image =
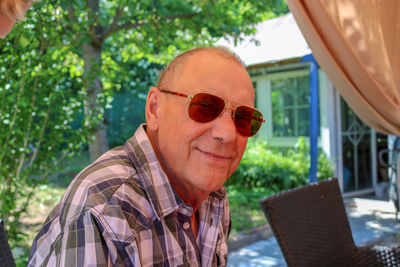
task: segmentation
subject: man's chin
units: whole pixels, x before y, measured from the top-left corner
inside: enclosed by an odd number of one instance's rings
[[[210,193],[218,190],[223,186],[225,181],[226,181],[226,178],[222,177],[218,178],[219,177],[214,178],[216,179],[210,180],[208,184],[204,186],[209,193],[210,191]],[[210,177],[212,177],[211,175]]]

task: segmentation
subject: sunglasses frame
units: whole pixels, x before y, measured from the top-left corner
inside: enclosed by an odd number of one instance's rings
[[[189,95],[173,91],[168,90],[160,89],[161,92],[178,96],[190,99],[191,101],[196,95],[201,94],[205,94],[213,96],[223,100],[224,104],[224,109],[218,114],[219,115],[210,121],[212,121],[222,115],[226,108],[227,108],[233,111],[232,116],[232,118],[235,122],[235,113],[238,107],[245,107],[256,111],[260,113],[262,117],[261,119],[259,118],[253,117],[254,120],[261,121],[261,122],[260,126],[255,133],[249,136],[244,135],[238,131],[238,130],[235,123],[235,128],[237,132],[241,135],[245,137],[250,137],[254,136],[258,132],[262,125],[265,121],[261,112],[258,110],[254,108],[243,105],[239,105],[235,108],[229,107],[227,104],[227,100],[219,96],[214,95],[206,92],[197,92],[193,95]],[[194,121],[197,121],[192,118]]]

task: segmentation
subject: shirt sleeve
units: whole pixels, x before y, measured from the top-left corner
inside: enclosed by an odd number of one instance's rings
[[[49,230],[44,233],[34,242],[29,261],[27,266],[113,266],[119,264],[113,264],[112,258],[110,253],[109,246],[113,246],[112,242],[106,242],[103,237],[101,229],[94,218],[91,213],[88,212],[83,214],[64,227],[64,231],[56,231],[61,227],[54,221],[46,228]],[[118,256],[116,255],[114,262],[116,263]]]
[[[91,213],[87,212],[79,217],[78,219],[73,221],[65,230],[56,250],[57,262],[56,266],[112,266],[112,263],[107,245],[113,245],[110,242],[106,243],[96,221]]]

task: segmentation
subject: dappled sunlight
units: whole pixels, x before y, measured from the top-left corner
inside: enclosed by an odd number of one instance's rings
[[[339,47],[338,53],[345,52],[340,50],[349,49],[356,59],[360,63],[359,67],[364,68],[382,88],[387,94],[389,98],[394,93],[389,88],[393,88],[393,74],[390,60],[394,48],[391,36],[395,35],[394,28],[387,24],[391,22],[386,18],[391,16],[390,11],[385,3],[378,4],[376,8],[369,8],[369,0],[360,2],[346,1],[325,1],[324,4],[329,17],[338,29],[338,33],[343,37],[343,43],[348,47]],[[351,65],[345,64],[341,67],[349,67],[346,69],[351,70]],[[332,34],[330,31],[325,34]],[[387,16],[382,16],[382,14],[387,14]],[[345,61],[350,59],[343,58]]]
[[[243,256],[248,256],[253,257],[260,256],[258,252],[255,251],[250,249],[244,248],[245,249],[241,249],[238,253],[238,255]]]
[[[259,241],[248,246],[233,252],[229,253],[228,260],[228,267],[251,266],[286,266],[285,262],[276,240],[273,236],[270,239],[264,240]]]
[[[395,215],[395,208],[393,202],[372,199],[360,198],[354,198],[352,199],[346,199],[346,210],[349,217],[354,240],[357,245],[361,245],[370,242],[379,238],[386,234],[395,233],[400,233],[400,223],[396,222]]]
[[[354,198],[350,200],[351,202],[350,206],[349,211],[357,215],[357,213],[361,215],[371,214],[375,214],[378,217],[385,219],[395,219],[395,207],[393,203],[391,201],[375,200],[363,198]]]
[[[264,256],[259,258],[251,260],[247,265],[238,265],[241,266],[257,267],[260,266],[282,266],[282,262],[276,260],[276,259],[269,257]]]
[[[382,225],[383,224],[379,221],[368,221],[370,222],[366,222],[366,224],[367,228],[372,229],[378,229],[385,232],[389,232],[393,230],[392,229],[390,226],[386,226]]]

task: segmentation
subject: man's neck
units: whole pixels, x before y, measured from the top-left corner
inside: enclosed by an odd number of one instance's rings
[[[195,237],[197,239],[199,228],[200,221],[199,217],[199,213],[196,209],[196,212],[193,213],[191,217],[191,220],[192,230]]]
[[[190,190],[186,187],[176,183],[176,182],[171,179],[170,178],[170,182],[172,186],[175,190],[182,201],[190,205],[193,209],[193,214],[195,214],[197,210],[200,206],[203,201],[207,199],[210,193],[209,192],[194,190]]]

